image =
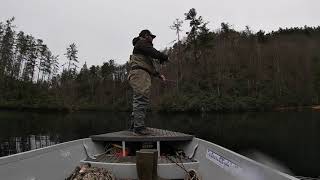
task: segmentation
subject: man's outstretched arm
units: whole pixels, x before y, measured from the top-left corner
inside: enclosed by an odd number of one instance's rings
[[[152,44],[146,42],[140,41],[135,45],[134,51],[133,53],[141,54],[152,57],[152,58],[160,60],[160,63],[164,62],[168,60],[168,56],[155,49],[152,45]]]

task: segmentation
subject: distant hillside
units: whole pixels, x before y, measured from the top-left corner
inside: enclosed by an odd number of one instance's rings
[[[226,23],[221,23],[221,30],[213,31],[207,28],[207,24],[202,17],[197,15],[196,10],[192,9],[185,14],[185,21],[190,22],[190,30],[186,37],[180,37],[186,40],[181,43],[180,38],[174,45],[166,50],[170,57],[170,63],[160,66],[160,70],[170,81],[163,85],[157,80],[153,80],[152,105],[154,110],[169,111],[239,111],[272,109],[276,107],[319,105],[320,85],[320,27],[309,27],[282,29],[266,34],[264,31],[252,32],[249,27],[239,32],[233,29]],[[119,65],[110,60],[100,65],[88,67],[85,63],[78,73],[77,68],[78,64],[76,44],[71,44],[66,51],[66,55],[69,61],[65,64],[59,66],[59,57],[52,54],[44,42],[22,32],[16,32],[13,22],[14,18],[0,24],[0,106],[8,108],[33,108],[78,110],[82,109],[99,110],[131,110],[131,91],[126,79],[128,69],[127,64]],[[178,30],[176,35],[180,35]]]

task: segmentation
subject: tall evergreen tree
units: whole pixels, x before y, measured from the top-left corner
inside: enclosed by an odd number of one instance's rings
[[[27,57],[28,47],[28,42],[26,37],[24,33],[25,32],[20,31],[17,35],[16,44],[16,59],[13,71],[13,75],[17,80],[20,76],[20,75],[23,64]]]
[[[191,28],[191,29],[188,33],[187,31],[188,36],[187,39],[188,45],[193,46],[193,50],[194,58],[197,63],[198,59],[198,45],[197,38],[200,34],[207,33],[209,31],[207,27],[206,28],[207,22],[204,22],[202,16],[197,17],[197,13],[195,9],[193,8],[191,9],[190,9],[188,13],[185,13],[185,20],[186,20],[190,21],[189,25]]]
[[[70,44],[67,48],[67,53],[65,54],[68,60],[68,70],[67,68],[68,72],[69,72],[73,75],[75,75],[77,66],[78,62],[79,63],[77,54],[78,52],[77,48],[75,43]]]
[[[177,18],[176,19],[170,27],[170,29],[174,30],[176,32],[178,43],[180,42],[180,32],[182,31],[181,26],[182,28],[183,21]]]
[[[51,52],[51,51],[47,49],[47,51],[45,53],[45,58],[43,62],[43,66],[42,73],[43,71],[42,78],[41,80],[44,81],[46,75],[48,80],[50,75],[51,74],[53,61],[54,60],[54,56]]]
[[[0,51],[0,78],[2,79],[6,76],[7,76],[11,73],[14,59],[14,35],[15,37],[14,27],[12,24],[14,20],[14,17],[6,21],[4,28],[4,33],[1,44]]]
[[[3,39],[3,34],[4,34],[4,24],[2,22],[0,22],[0,49],[2,47],[2,39]],[[0,51],[0,57],[1,57],[1,51]],[[2,60],[0,59],[0,60]],[[1,61],[0,62],[1,62]]]
[[[38,51],[35,39],[33,36],[29,35],[26,36],[28,43],[28,47],[27,56],[23,71],[23,75],[22,76],[23,80],[28,81],[33,81],[34,79],[34,74],[36,65],[36,61],[38,57]]]
[[[115,69],[115,65],[114,60],[109,60],[108,62],[104,62],[102,66],[101,67],[101,75],[104,81],[105,80],[113,80],[113,76]]]
[[[59,55],[53,55],[52,58],[51,64],[51,68],[50,68],[51,70],[49,74],[48,80],[51,79],[56,76],[59,70],[59,65],[58,58],[59,60]]]
[[[37,47],[39,62],[37,65],[38,69],[38,73],[37,82],[39,81],[40,74],[42,74],[42,76],[41,80],[43,80],[45,66],[45,62],[47,57],[46,58],[48,51],[47,45],[43,44],[43,40],[39,39],[37,39]]]
[[[4,31],[4,26],[2,22],[0,22],[0,42],[2,42],[2,39]],[[1,47],[1,43],[0,45]]]
[[[176,19],[170,27],[170,28],[176,32],[177,38],[178,54],[177,62],[178,66],[177,76],[176,80],[177,78],[177,90],[179,90],[179,87],[181,75],[181,49],[180,34],[181,30],[182,32],[181,26],[182,28],[183,21],[177,18]]]

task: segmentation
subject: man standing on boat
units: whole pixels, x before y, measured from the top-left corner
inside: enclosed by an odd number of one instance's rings
[[[142,135],[147,135],[148,131],[145,126],[145,120],[147,109],[149,105],[150,99],[151,81],[151,77],[159,77],[162,81],[166,81],[165,76],[160,74],[156,69],[154,65],[154,59],[157,59],[161,64],[168,61],[168,56],[160,52],[153,47],[152,41],[156,36],[152,34],[149,30],[142,30],[139,35],[139,36],[134,38],[132,42],[134,47],[133,52],[131,56],[129,61],[130,71],[128,77],[129,83],[133,90],[133,110],[131,115],[130,130],[137,134]]]

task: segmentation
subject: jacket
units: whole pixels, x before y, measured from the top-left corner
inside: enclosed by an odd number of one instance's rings
[[[162,63],[168,60],[168,56],[163,53],[160,52],[154,48],[152,43],[140,37],[135,37],[132,42],[134,46],[133,52],[131,56],[130,57],[129,64],[132,70],[133,69],[142,69],[146,71],[151,75],[156,76],[160,75],[159,74],[156,70],[153,63],[153,59],[157,59]]]

